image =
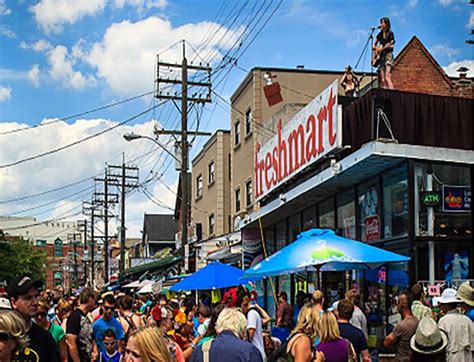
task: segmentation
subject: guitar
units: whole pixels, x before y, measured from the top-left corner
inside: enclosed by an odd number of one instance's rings
[[[385,46],[379,45],[377,46],[372,49],[372,58],[371,63],[373,67],[377,67],[380,65],[381,57],[382,52],[386,49],[392,46],[391,42],[384,45]]]

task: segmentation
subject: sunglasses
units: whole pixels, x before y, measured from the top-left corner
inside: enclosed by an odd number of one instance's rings
[[[114,310],[115,308],[116,307],[107,306],[102,307],[105,309],[103,310]]]
[[[12,338],[10,334],[6,332],[0,332],[0,341],[7,341],[11,339]]]
[[[111,342],[104,342],[103,341],[104,345],[108,346],[112,346],[115,345],[115,341]]]

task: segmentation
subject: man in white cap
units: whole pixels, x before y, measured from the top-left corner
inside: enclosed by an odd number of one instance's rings
[[[448,288],[443,291],[442,296],[434,299],[441,305],[442,311],[446,314],[439,320],[438,324],[439,328],[447,334],[449,341],[447,347],[447,362],[472,362],[473,358],[474,344],[474,329],[472,321],[467,317],[461,314],[457,308],[457,305],[462,301],[456,297],[456,289]]]
[[[470,318],[470,320],[474,322],[474,289],[470,286],[469,282],[463,282],[459,287],[457,291],[457,297],[462,300],[462,302],[460,306],[465,312],[464,314]]]

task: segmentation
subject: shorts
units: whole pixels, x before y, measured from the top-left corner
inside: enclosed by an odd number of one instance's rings
[[[390,66],[393,70],[394,66],[394,63],[393,52],[390,51],[382,55],[380,63],[378,69],[379,71],[384,70],[385,70],[386,66]]]

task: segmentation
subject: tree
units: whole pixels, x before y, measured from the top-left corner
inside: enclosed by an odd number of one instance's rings
[[[6,281],[8,282],[18,275],[28,275],[35,279],[45,280],[45,267],[47,254],[43,251],[38,250],[28,241],[22,238],[18,238],[12,241],[0,240],[0,281]]]

